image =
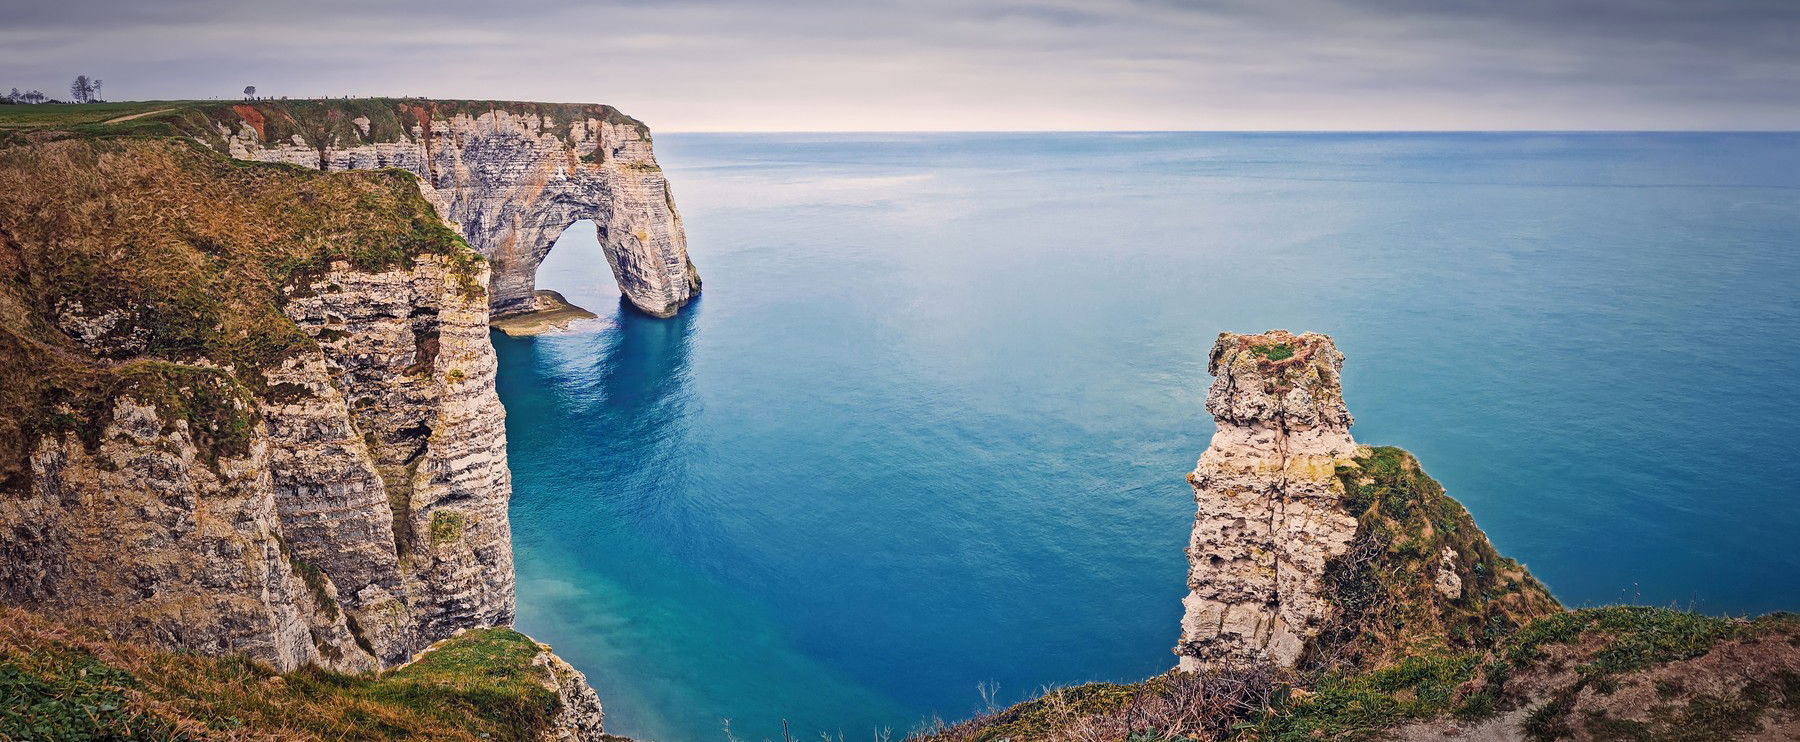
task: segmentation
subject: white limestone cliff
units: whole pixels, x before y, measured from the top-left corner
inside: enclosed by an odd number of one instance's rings
[[[285,108],[257,105],[233,106],[236,122],[218,125],[224,148],[233,157],[331,170],[397,167],[418,174],[427,198],[493,266],[490,300],[495,315],[531,310],[536,270],[562,231],[578,220],[591,219],[621,292],[637,308],[656,317],[670,316],[699,292],[700,280],[687,254],[685,233],[668,184],[654,156],[647,128],[605,106],[495,103],[482,105],[431,101],[395,101],[383,117],[391,126],[373,130],[365,117],[351,127],[298,124],[302,133],[272,139]]]
[[[1343,358],[1328,336],[1275,330],[1259,335],[1220,334],[1210,354],[1210,370],[1214,377],[1206,405],[1217,424],[1217,432],[1189,478],[1195,493],[1197,514],[1189,549],[1189,588],[1177,652],[1182,670],[1250,662],[1294,666],[1309,639],[1322,629],[1332,610],[1323,582],[1327,561],[1349,550],[1358,522],[1342,505],[1343,487],[1334,474],[1337,465],[1350,463],[1357,447],[1347,431],[1352,421],[1343,403],[1339,378]]]

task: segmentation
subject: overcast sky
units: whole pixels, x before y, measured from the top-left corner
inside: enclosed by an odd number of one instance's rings
[[[14,86],[66,97],[69,79],[80,72],[104,79],[108,99],[233,97],[248,83],[267,96],[411,95],[610,103],[662,130],[1441,129],[1800,129],[1800,0],[793,0],[580,2],[573,0],[0,0],[0,78],[0,90]]]

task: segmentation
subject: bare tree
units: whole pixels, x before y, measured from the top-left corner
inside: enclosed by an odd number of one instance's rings
[[[78,75],[70,85],[71,100],[76,103],[86,103],[92,98],[93,90],[92,81],[85,75]]]
[[[246,85],[243,90],[243,94],[247,99],[252,98],[255,96],[257,88],[253,85]]]
[[[35,104],[44,102],[46,96],[40,91],[35,89],[25,93],[22,97],[26,102]]]
[[[103,101],[104,99],[101,92],[103,80],[97,78],[92,81],[92,99],[97,102]]]

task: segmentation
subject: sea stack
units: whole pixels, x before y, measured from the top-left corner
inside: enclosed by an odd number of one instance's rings
[[[1328,561],[1348,551],[1359,523],[1343,504],[1344,486],[1336,475],[1337,466],[1351,464],[1357,448],[1348,431],[1352,421],[1343,400],[1339,374],[1344,359],[1328,335],[1273,330],[1256,336],[1221,332],[1210,354],[1209,372],[1215,377],[1205,404],[1218,429],[1188,480],[1194,488],[1197,514],[1189,548],[1189,583],[1178,653],[1182,671],[1253,662],[1291,668],[1331,617],[1332,606],[1323,583]]]

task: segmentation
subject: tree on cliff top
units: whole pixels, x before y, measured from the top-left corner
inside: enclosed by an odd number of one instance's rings
[[[85,103],[93,100],[95,91],[94,81],[85,75],[78,75],[70,85],[71,101],[78,103]]]
[[[243,93],[246,98],[250,98],[254,97],[257,89],[254,85],[248,85],[243,88]]]

